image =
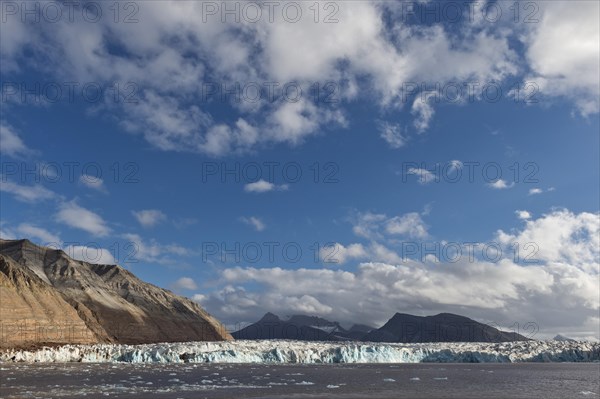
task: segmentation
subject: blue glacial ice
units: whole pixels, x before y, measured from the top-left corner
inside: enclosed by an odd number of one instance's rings
[[[142,345],[103,344],[91,345],[66,345],[54,348],[44,348],[29,351],[21,350],[6,350],[0,353],[0,362],[57,362],[116,363],[120,362],[131,363],[302,363],[307,364],[330,363],[387,363],[458,362],[476,363],[493,362],[585,362],[600,361],[600,343],[587,342],[530,341],[499,343],[426,343],[416,344],[349,342],[314,342],[279,340],[257,341],[199,342],[146,344]]]

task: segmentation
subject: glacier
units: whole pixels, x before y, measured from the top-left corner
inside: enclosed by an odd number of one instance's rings
[[[66,345],[58,347],[45,347],[35,350],[5,350],[0,353],[0,362],[49,362],[122,363],[290,363],[316,364],[337,363],[386,363],[455,362],[474,363],[497,362],[507,363],[516,362],[600,362],[600,342],[523,341],[499,343],[418,343],[412,344],[394,343],[342,342],[316,342],[281,340],[239,341],[167,343],[135,345],[113,344],[79,345]]]

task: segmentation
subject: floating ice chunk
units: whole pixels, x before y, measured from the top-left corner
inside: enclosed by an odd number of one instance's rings
[[[339,385],[327,385],[327,388],[330,389],[334,389],[339,388]]]
[[[397,380],[390,378],[384,378],[383,381],[386,382],[394,382]]]

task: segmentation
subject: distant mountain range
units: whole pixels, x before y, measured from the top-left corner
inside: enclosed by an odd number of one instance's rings
[[[267,313],[259,321],[231,334],[236,339],[256,340],[269,339],[283,339],[313,341],[334,341],[347,340],[373,342],[394,342],[407,343],[430,342],[495,342],[526,341],[530,339],[513,332],[506,332],[463,316],[447,313],[443,313],[433,316],[416,316],[407,314],[397,313],[381,328],[377,328],[356,324],[346,331],[339,323],[317,317],[296,315],[284,320],[271,313]]]
[[[61,250],[38,246],[27,240],[0,240],[0,347],[28,347],[46,344],[83,343],[124,343],[129,344],[232,339],[225,327],[193,301],[142,281],[119,265],[100,265],[74,260]]]
[[[363,337],[367,333],[374,328],[361,325],[355,325],[347,330],[341,327],[339,323],[330,321],[322,318],[311,316],[296,315],[286,320],[281,320],[278,316],[271,313],[266,313],[259,321],[233,333],[232,336],[236,339],[258,340],[263,339],[283,339],[313,341],[334,341],[357,340]]]

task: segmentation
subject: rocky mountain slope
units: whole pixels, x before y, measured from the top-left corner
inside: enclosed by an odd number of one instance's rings
[[[112,343],[135,344],[162,342],[217,340],[233,339],[223,326],[193,301],[142,281],[119,265],[97,265],[72,259],[62,251],[38,246],[27,240],[0,240],[0,299],[1,347],[29,346],[50,343]],[[32,328],[39,333],[31,333]]]

